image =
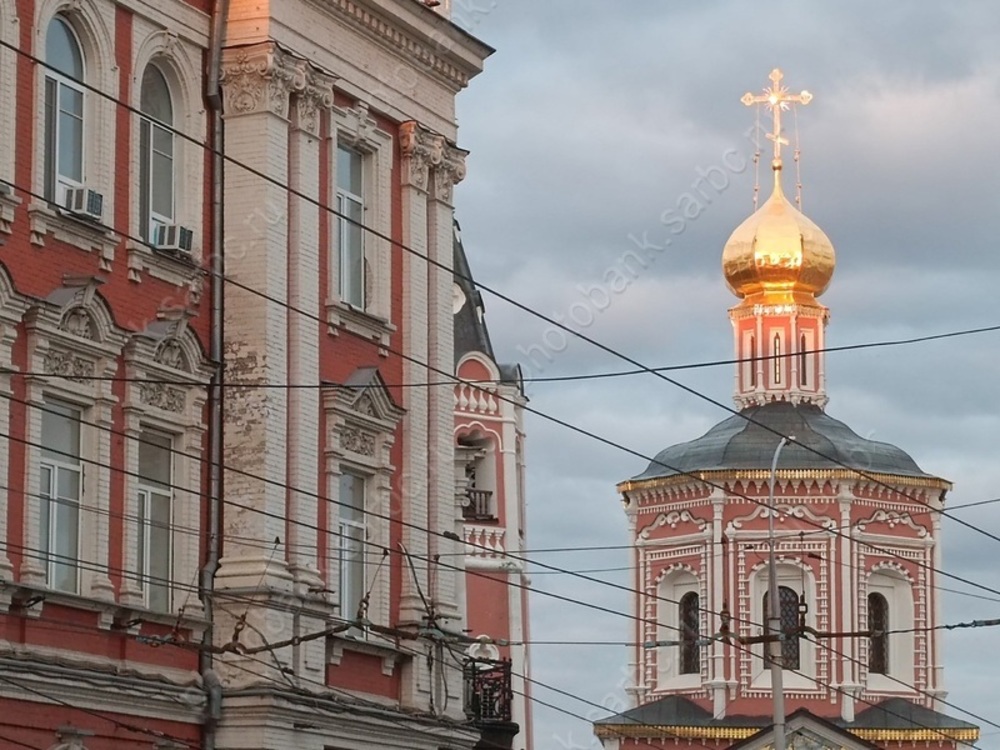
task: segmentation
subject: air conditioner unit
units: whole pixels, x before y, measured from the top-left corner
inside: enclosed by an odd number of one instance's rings
[[[11,185],[4,181],[0,179],[0,196],[11,196],[13,191]]]
[[[66,190],[64,206],[67,212],[78,217],[94,221],[101,221],[103,214],[103,195],[91,189],[83,187],[73,187]]]
[[[157,250],[188,254],[192,252],[193,238],[193,231],[188,228],[174,224],[156,226],[154,231],[153,244]]]

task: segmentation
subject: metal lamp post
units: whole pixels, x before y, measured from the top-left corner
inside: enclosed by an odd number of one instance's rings
[[[781,631],[781,617],[775,558],[774,517],[776,513],[774,492],[777,464],[781,451],[791,438],[782,437],[775,450],[772,461],[769,481],[768,522],[769,560],[768,579],[769,601],[767,649],[770,657],[771,685],[773,698],[774,750],[785,750],[785,715],[783,685],[782,642],[779,638]]]

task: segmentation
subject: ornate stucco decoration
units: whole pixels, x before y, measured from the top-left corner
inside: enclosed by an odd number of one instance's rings
[[[333,412],[330,427],[332,434],[331,444],[337,446],[345,455],[350,454],[353,459],[374,468],[387,464],[394,431],[404,412],[402,408],[396,405],[377,370],[373,368],[360,368],[344,384],[327,386],[324,393],[324,405]]]
[[[354,107],[342,111],[342,117],[338,129],[339,134],[346,135],[348,139],[355,143],[362,143],[372,140],[378,127],[376,121],[370,114],[368,104],[360,100]]]
[[[708,522],[702,519],[694,517],[688,510],[679,511],[675,511],[659,514],[655,520],[640,531],[638,537],[643,540],[647,539],[654,530],[668,525],[671,529],[677,529],[678,525],[687,524],[694,525],[698,533],[703,532],[708,524]]]
[[[304,59],[295,61],[298,73],[293,80],[296,112],[295,122],[297,127],[313,136],[318,136],[319,132],[321,111],[331,109],[334,103],[333,88],[335,77],[321,71]]]
[[[185,394],[183,390],[171,387],[162,383],[140,383],[139,388],[141,403],[167,411],[179,414],[185,412],[186,402]]]
[[[445,143],[442,160],[436,167],[434,171],[434,192],[435,198],[448,204],[452,203],[454,187],[466,177],[466,166],[465,161],[469,152],[450,144]]]
[[[43,367],[46,374],[57,375],[76,382],[84,382],[93,377],[96,371],[96,367],[94,362],[83,357],[66,351],[47,351],[43,359]]]
[[[429,173],[431,168],[441,163],[444,156],[445,139],[413,120],[400,124],[399,134],[403,165],[403,184],[409,184],[421,189],[427,189],[429,181]]]
[[[874,512],[872,516],[866,519],[859,520],[856,524],[856,528],[860,531],[865,532],[869,524],[884,524],[892,530],[899,526],[908,528],[916,533],[916,536],[922,539],[928,536],[928,530],[924,527],[914,522],[912,518],[909,514],[883,510],[879,509]]]
[[[225,115],[232,116],[270,112],[284,118],[288,117],[290,91],[305,88],[304,74],[302,69],[293,58],[272,41],[227,51],[223,62],[221,76]]]

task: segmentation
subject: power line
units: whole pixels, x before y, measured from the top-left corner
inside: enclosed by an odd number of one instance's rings
[[[388,242],[440,269],[466,280],[514,307],[558,328],[623,361],[725,411],[733,416],[737,416],[821,458],[856,474],[875,484],[920,504],[932,507],[918,498],[894,487],[867,472],[850,466],[767,425],[740,411],[735,410],[719,401],[656,370],[568,326],[501,292],[479,283],[450,266],[395,240],[391,237],[322,203],[319,199],[308,195],[273,177],[245,163],[227,156],[223,150],[217,150],[198,140],[171,128],[167,128],[181,137],[233,164],[319,209],[357,226],[363,231]],[[222,277],[228,283],[325,324],[326,321],[227,277]],[[84,87],[141,117],[142,112],[123,101],[84,82],[78,82]],[[51,65],[7,42],[0,41],[0,45],[10,49],[47,69],[54,70]],[[954,519],[957,523],[999,542],[1000,536],[960,519]],[[449,377],[453,375],[408,357],[407,360]],[[41,200],[46,199],[16,185],[15,187]],[[944,509],[932,509],[946,517],[950,517]],[[111,227],[107,227],[110,231],[129,236]],[[356,335],[359,339],[367,341],[364,336]]]
[[[0,680],[46,700],[80,712],[109,723],[117,728],[131,733],[175,742],[186,748],[197,750],[201,745],[193,745],[188,742],[177,737],[158,730],[149,729],[113,718],[108,713],[82,707],[50,694],[31,687],[4,674],[0,674]]]
[[[806,350],[807,354],[844,352],[907,345],[1000,331],[1000,324],[983,327],[957,330],[936,334],[902,339],[888,340]],[[662,373],[736,365],[754,362],[798,357],[804,352],[793,352],[766,357],[762,356],[742,359],[726,359],[676,365],[650,367],[650,371]],[[522,377],[517,380],[522,383],[538,383],[567,382],[617,378],[644,374],[648,374],[646,370],[634,369],[596,373],[584,373],[550,376]],[[169,379],[141,377],[88,375],[74,375],[75,380],[173,385],[205,386],[201,380],[178,378]],[[247,381],[222,381],[221,387],[239,389],[309,390],[336,387],[335,383],[263,383]],[[413,388],[464,385],[485,387],[508,384],[508,379],[453,379],[439,381],[386,383],[387,388]],[[0,374],[37,378],[54,378],[62,376],[51,373],[17,370],[0,366]]]
[[[231,500],[223,499],[223,503],[259,514],[313,530],[318,532],[322,531],[329,535],[330,529],[322,530],[311,524],[307,524],[297,519],[293,519]],[[578,578],[625,591],[632,594],[638,593],[635,589],[557,567],[536,561],[533,564],[545,569],[560,571]],[[379,514],[366,509],[368,515],[413,528],[419,531],[462,542],[453,533],[443,532],[436,532],[425,527],[403,521],[390,515]],[[948,572],[938,570],[934,567],[918,561],[910,561],[921,567],[925,567],[933,571],[975,587],[1000,595],[1000,593],[985,586]],[[590,606],[594,608],[621,616],[625,616],[621,612],[575,600],[557,593],[538,590],[540,594],[555,598],[568,603],[575,603],[581,606]],[[286,489],[291,489],[288,484],[256,475],[251,473],[223,465],[224,469]],[[82,461],[118,471],[127,474],[139,475],[135,472],[130,472],[120,468],[113,467],[85,457],[79,457]],[[42,448],[40,444],[17,437],[0,433],[0,436],[35,447]],[[849,536],[836,529],[822,526],[814,521],[809,524],[815,526],[820,530],[840,536]],[[123,433],[119,433],[111,428],[88,421],[87,424],[113,434],[119,434],[124,437],[133,437]],[[343,502],[331,500],[317,493],[307,492],[302,494],[339,505],[347,505]],[[24,404],[29,407],[45,410],[44,406],[15,398],[6,394],[0,394],[6,397]],[[521,556],[508,552],[507,557],[526,563],[532,562]],[[465,571],[462,567],[451,566],[438,560],[433,563],[458,571]],[[508,581],[507,585],[532,590],[527,585],[518,582]],[[767,505],[763,501],[744,496],[749,501],[762,506]],[[668,598],[656,596],[655,599],[674,604],[680,603]],[[891,556],[899,557],[898,553],[887,550],[880,550]],[[470,544],[470,546],[481,548],[492,553],[490,549],[484,545],[476,545]],[[469,569],[468,574],[483,576],[481,572]],[[866,542],[866,546],[877,550],[881,548]],[[720,614],[700,607],[698,608],[713,615]],[[630,619],[643,620],[633,615]],[[426,559],[429,565],[433,561]],[[644,595],[642,591],[638,595]],[[809,519],[799,519],[805,521]]]
[[[693,389],[690,389],[693,394],[698,395],[698,396],[703,398],[708,399],[708,397],[701,394],[696,391],[693,391]],[[904,493],[903,492],[899,492],[893,488],[887,486],[886,484],[887,487],[895,492],[898,492],[898,494],[902,495],[905,497],[907,497],[908,496]],[[859,471],[850,467],[845,466],[845,468],[849,468],[848,469],[857,473],[862,474]],[[489,289],[485,287],[480,287],[482,288],[486,291],[496,294],[496,293]],[[589,342],[596,345],[596,343],[586,337],[582,337],[586,340],[591,341]],[[605,350],[609,351],[609,352],[617,354],[616,352],[613,352],[613,350],[607,349]],[[429,262],[432,262],[431,259],[425,259]],[[647,368],[642,371],[649,371],[648,368]],[[781,434],[774,431],[773,430],[771,431],[776,433],[774,434]],[[801,446],[807,448],[807,450],[809,449],[808,446]],[[555,322],[550,320],[547,322]],[[416,252],[411,250],[410,250],[410,252]],[[970,528],[976,528],[971,526],[970,526]],[[543,319],[549,320],[548,319],[547,319],[543,317]],[[943,511],[939,511],[937,512],[942,512],[943,515]],[[992,538],[995,538],[1000,539],[1000,538],[994,537]],[[19,51],[20,53],[20,49],[15,51]],[[938,510],[936,509],[932,509],[936,511]],[[621,356],[623,355],[619,355],[617,356]],[[817,455],[821,455],[823,454],[819,454]],[[533,313],[536,314],[537,316],[537,313]],[[677,385],[676,382],[675,385]],[[912,499],[914,498],[909,498]]]

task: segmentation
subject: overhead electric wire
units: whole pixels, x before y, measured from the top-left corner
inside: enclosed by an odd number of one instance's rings
[[[331,207],[284,182],[225,154],[224,149],[218,149],[169,126],[170,131],[248,172],[321,210],[359,227],[362,231],[384,240],[431,265],[474,284],[479,289],[495,296],[508,304],[560,329],[619,359],[727,412],[732,416],[737,416],[823,459],[841,467],[879,486],[930,508],[948,518],[947,511],[936,508],[894,487],[865,471],[848,465],[769,426],[740,411],[731,408],[716,399],[659,372],[599,341],[558,321],[507,295],[481,283],[445,264]],[[237,287],[323,323],[327,322],[292,305],[224,276],[225,281]],[[80,80],[78,84],[138,116],[143,116],[141,111],[116,97]],[[54,70],[53,66],[8,42],[0,41],[0,46],[5,47],[47,69]],[[999,542],[999,536],[959,519],[954,519],[957,523]],[[449,377],[453,374],[394,352],[421,366]],[[13,187],[42,200],[46,199],[11,183]],[[107,227],[113,233],[128,237],[126,233]],[[367,341],[365,337],[358,334],[358,338]]]
[[[746,419],[747,417],[741,413],[728,408],[711,398],[695,390],[651,370],[651,368],[648,368],[620,353],[615,351],[604,345],[565,326],[561,325],[556,321],[552,320],[533,310],[491,289],[482,285],[476,285],[481,289],[497,296],[513,305],[560,327],[605,351],[621,358],[641,368],[641,372],[651,372],[656,375],[678,387],[698,397],[708,401],[728,411],[733,414],[740,416]],[[862,472],[852,467],[841,464],[845,468],[864,477],[877,484],[881,484],[891,491],[904,497],[910,497],[903,492],[886,484],[880,482],[874,477],[867,476]],[[407,251],[415,254],[423,258],[429,263],[440,265],[448,270],[451,270],[454,274],[454,269],[448,269],[442,264],[438,264],[431,259],[411,249],[404,246],[397,242],[393,242],[391,238],[385,238]],[[1000,537],[997,537],[962,521],[957,521],[994,539],[1000,541]],[[792,440],[793,444],[797,444],[806,449],[828,460],[833,460],[819,452],[812,449],[796,441]],[[770,429],[767,425],[763,425],[755,422],[755,423],[779,436],[786,437],[776,430]],[[244,168],[256,173],[260,176],[266,179],[272,179],[244,165],[240,165]],[[226,279],[227,282],[236,284],[236,285],[253,292],[260,293],[239,284],[230,279]],[[9,46],[17,52],[22,54],[26,54],[11,45],[5,43],[4,46]],[[941,513],[942,515],[946,515],[944,511],[935,508],[931,508],[932,511]],[[959,579],[966,583],[981,588],[986,588],[972,583],[963,579]],[[322,209],[330,211],[329,207],[323,206],[317,203]],[[422,367],[431,367],[425,363],[418,363]],[[44,65],[44,63],[32,57],[35,62],[38,62]],[[272,299],[271,301],[281,304],[280,301]],[[919,502],[920,499],[908,498]],[[292,191],[287,186],[283,186],[287,190]],[[296,309],[289,305],[286,305],[291,309]],[[302,196],[304,199],[308,199],[308,196]],[[948,575],[942,571],[938,571],[943,574]],[[369,227],[364,229],[371,231]],[[336,214],[335,210],[330,212]],[[747,421],[754,421],[751,418]],[[865,545],[871,548],[872,545]],[[97,92],[103,95],[103,92]],[[225,158],[224,154],[221,155]]]
[[[506,301],[514,306],[570,332],[592,345],[626,361],[646,372],[650,372],[660,378],[727,411],[750,421],[755,421],[746,417],[742,412],[738,412],[705,395],[662,374],[654,372],[649,368],[623,354],[572,329],[549,318],[527,306],[503,294],[478,283],[478,287],[493,294]],[[788,442],[796,444],[825,459],[842,466],[848,470],[861,476],[897,494],[930,508],[933,512],[937,512],[947,517],[947,512],[943,510],[934,508],[916,498],[911,497],[905,493],[868,475],[864,472],[841,463],[819,452],[792,439]],[[228,283],[260,297],[266,300],[284,307],[325,325],[326,321],[317,316],[300,309],[295,306],[272,297],[252,287],[243,284],[231,278],[223,276],[223,280]],[[345,216],[344,219],[357,224],[364,230],[390,242],[405,251],[423,259],[428,263],[439,267],[454,274],[459,275],[454,269],[400,243],[395,241],[391,238]],[[270,181],[286,190],[293,195],[314,204],[321,209],[339,217],[339,213],[312,197],[302,194],[277,180],[266,175],[242,163],[236,162],[239,166],[264,179]],[[523,405],[524,409],[539,416],[608,444],[612,445],[644,458],[649,461],[654,461],[638,453],[617,444],[593,433],[579,428],[564,421]],[[398,356],[419,366],[451,378],[455,376],[451,373],[447,372],[398,351],[390,350]],[[681,475],[690,476],[694,479],[715,487],[725,488],[702,479],[689,472],[681,472],[658,461],[664,467]],[[1000,541],[999,537],[958,519],[954,519],[959,523]],[[967,584],[999,594],[1000,592],[970,582],[964,579],[958,579]],[[12,185],[13,187],[42,200],[45,198],[16,185]],[[759,425],[780,437],[787,437],[766,425]],[[361,340],[368,340],[363,336],[346,329],[346,333],[354,335]],[[49,67],[42,61],[28,55],[34,63]],[[120,235],[128,237],[127,233],[119,232],[111,227],[104,227],[111,231]],[[102,96],[106,96],[116,102],[119,101],[95,89],[96,92]],[[7,46],[19,53],[26,54],[6,43],[1,44]],[[500,394],[493,394],[496,397],[507,401]],[[755,502],[754,499],[744,496],[748,501]],[[879,548],[867,545],[875,550]],[[203,269],[203,273],[211,273]],[[457,377],[456,381],[461,382]],[[231,471],[235,469],[227,468]],[[134,238],[135,241],[141,241]]]
[[[508,552],[507,557],[527,563],[531,563],[545,569],[562,571],[574,577],[589,581],[642,596],[649,596],[632,588],[554,566],[530,560]],[[322,531],[329,535],[330,529],[321,530],[316,526],[304,522],[298,519],[293,519],[231,500],[222,499],[223,504],[239,507],[252,512],[304,527],[317,532]],[[437,532],[422,526],[403,521],[390,515],[378,514],[366,509],[366,514],[410,527],[416,530],[461,542],[456,535],[445,532]],[[940,571],[931,566],[919,561],[911,561],[912,563],[939,573],[972,586],[986,590],[999,595],[999,592],[956,575],[945,571]],[[223,469],[233,472],[286,489],[290,489],[290,485],[253,474],[224,465]],[[131,472],[121,468],[101,463],[93,459],[79,457],[79,460],[123,473],[138,476],[137,472]],[[539,594],[570,603],[586,606],[586,604],[554,592],[546,592],[542,590],[537,590]],[[0,432],[0,436],[35,447],[42,448],[41,444]],[[619,611],[610,609],[596,605],[588,605],[597,609],[639,621],[643,621],[642,617],[625,615]],[[339,505],[347,505],[341,501],[334,501],[320,494],[311,492],[306,493],[296,489],[302,494]],[[87,422],[87,424],[108,432],[126,437],[134,437],[97,423]],[[1,396],[19,401],[27,406],[45,410],[44,406],[26,401],[17,399],[6,394],[0,394]],[[424,558],[429,564],[433,563],[458,571],[466,571],[463,567],[452,566],[445,563]],[[820,524],[813,522],[809,524],[823,530],[841,536],[849,536]],[[520,582],[506,581],[507,585],[513,586],[528,590],[533,590],[528,586]],[[664,597],[654,596],[655,599],[677,604],[677,601]],[[752,498],[746,497],[749,501],[761,506],[766,506],[764,502]],[[494,551],[484,545],[476,545],[470,544],[469,546],[481,548],[491,553]],[[887,550],[882,550],[886,554],[904,559],[897,553]],[[719,612],[711,611],[699,606],[701,611],[717,616]],[[485,575],[475,570],[467,570],[470,575]],[[866,542],[866,546],[877,550],[881,548]],[[739,620],[739,615],[734,615],[734,619]],[[807,522],[809,519],[799,519]],[[673,629],[680,629],[675,625]]]
[[[932,335],[805,350],[806,354],[841,352],[907,345],[964,336],[1000,331],[1000,324],[984,327],[956,330]],[[653,372],[672,372],[798,357],[804,352],[792,352],[771,356],[761,356],[743,359],[726,359],[676,365],[650,367]],[[205,382],[191,378],[163,378],[92,375],[74,375],[75,380],[84,381],[135,383],[163,385],[181,385],[207,387]],[[537,383],[566,382],[616,378],[649,373],[645,370],[634,369],[618,371],[518,378],[519,383]],[[404,389],[409,388],[466,385],[475,386],[497,386],[511,383],[510,379],[458,379],[453,378],[448,380],[417,382],[385,382],[386,387]],[[308,390],[335,387],[334,383],[264,383],[238,380],[221,382],[222,387],[238,389]],[[0,366],[0,374],[17,375],[35,378],[49,378],[62,377],[53,373],[25,371]]]
[[[41,690],[29,686],[20,681],[15,679],[4,673],[0,673],[0,680],[44,699],[109,723],[120,729],[136,734],[174,742],[192,750],[198,750],[201,744],[194,744],[170,734],[157,730],[150,729],[116,719],[109,715],[109,712],[85,708]]]

